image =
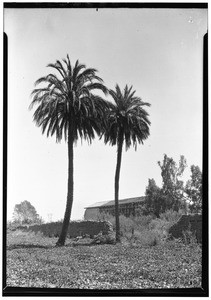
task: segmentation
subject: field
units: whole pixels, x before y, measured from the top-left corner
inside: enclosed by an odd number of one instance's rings
[[[123,238],[121,244],[92,244],[91,239],[87,238],[78,240],[68,239],[65,247],[54,247],[58,238],[44,236],[40,233],[26,232],[19,230],[14,231],[8,231],[7,238],[7,286],[14,287],[40,287],[82,289],[120,289],[187,288],[194,288],[201,287],[201,249],[200,245],[193,241],[188,243],[181,240],[174,240],[151,244],[144,244],[135,240],[131,240]]]

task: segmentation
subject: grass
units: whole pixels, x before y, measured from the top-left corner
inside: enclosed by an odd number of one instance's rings
[[[110,245],[106,244],[92,245],[90,239],[82,239],[77,242],[72,239],[67,240],[66,246],[62,247],[55,247],[56,238],[45,237],[39,233],[17,231],[8,232],[7,237],[7,286],[20,287],[40,287],[82,289],[125,289],[170,288],[191,288],[201,287],[201,249],[199,245],[193,242],[184,244],[181,240],[176,240],[160,243],[145,244],[140,242],[140,239],[134,240],[123,239],[121,244]]]

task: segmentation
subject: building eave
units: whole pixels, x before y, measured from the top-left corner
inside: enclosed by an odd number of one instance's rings
[[[109,200],[111,201],[106,201],[98,202],[94,204],[87,207],[84,208],[86,209],[103,208],[105,208],[110,206],[114,206],[115,205],[115,201],[113,200]],[[129,204],[134,203],[143,203],[145,199],[145,196],[140,196],[142,197],[137,197],[121,199],[119,201],[119,205]]]

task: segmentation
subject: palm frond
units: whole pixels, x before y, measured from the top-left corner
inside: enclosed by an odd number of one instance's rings
[[[93,83],[86,85],[86,87],[89,91],[94,90],[101,90],[106,96],[108,93],[108,88],[104,85],[100,83],[96,82],[97,83]]]
[[[76,78],[81,70],[86,68],[87,67],[83,64],[80,64],[78,60],[77,60],[74,67],[73,72],[73,80],[74,82]]]
[[[72,67],[70,62],[69,55],[67,55],[67,59],[68,60],[64,59],[63,60],[66,65],[68,74],[68,76],[66,76],[71,78],[72,76]]]
[[[55,65],[56,65],[59,70],[61,70],[61,71],[63,75],[62,77],[64,78],[67,77],[67,73],[61,62],[58,60],[57,60]]]
[[[73,141],[76,142],[79,137],[87,140],[90,144],[95,135],[96,134],[101,135],[106,126],[105,125],[106,115],[108,111],[112,109],[110,104],[105,100],[99,96],[93,94],[93,91],[101,91],[105,94],[109,91],[103,84],[103,80],[96,75],[97,70],[93,68],[86,69],[86,66],[76,61],[75,65],[71,66],[69,55],[68,57],[61,62],[57,60],[55,64],[48,64],[48,66],[58,71],[57,75],[50,73],[46,76],[39,78],[35,83],[36,86],[40,84],[45,84],[45,87],[36,88],[31,92],[32,101],[30,105],[30,110],[37,104],[33,117],[34,121],[38,127],[40,127],[43,134],[46,133],[47,136],[56,136],[56,141],[60,142],[63,137],[67,140],[69,130],[70,128]]]
[[[39,84],[44,82],[44,84],[47,80],[48,82],[47,77],[48,76],[43,76],[45,77],[42,77],[37,80],[36,81],[34,84],[35,86],[39,85]]]
[[[136,148],[139,143],[143,143],[144,140],[147,139],[150,133],[149,130],[150,122],[148,116],[149,116],[148,112],[144,108],[144,106],[150,106],[150,104],[146,102],[143,102],[141,98],[134,96],[136,92],[132,90],[132,86],[129,88],[127,84],[122,92],[118,83],[115,87],[115,90],[109,90],[109,93],[112,97],[115,103],[107,110],[107,123],[106,128],[103,134],[105,143],[109,143],[113,145],[117,144],[120,131],[124,133],[123,134],[126,150],[132,145]]]
[[[50,67],[55,69],[59,72],[62,77],[63,78],[64,78],[64,74],[63,73],[60,69],[57,64],[56,64],[51,63],[46,66],[49,67]]]
[[[79,74],[77,79],[80,80],[81,78],[85,78],[90,76],[94,76],[97,71],[96,69],[92,68],[86,68],[84,71]]]

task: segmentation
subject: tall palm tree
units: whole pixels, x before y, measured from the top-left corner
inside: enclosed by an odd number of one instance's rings
[[[150,122],[148,118],[148,114],[144,108],[144,106],[150,106],[150,104],[142,101],[141,98],[134,96],[136,91],[132,91],[132,85],[129,89],[127,85],[122,92],[117,84],[115,90],[110,90],[109,92],[112,97],[114,101],[110,104],[110,108],[108,112],[107,119],[107,124],[106,129],[103,135],[105,143],[109,142],[112,146],[117,144],[117,160],[115,176],[115,206],[116,228],[116,241],[119,242],[120,240],[119,210],[119,185],[120,171],[122,155],[122,149],[125,141],[126,150],[128,150],[131,145],[135,146],[136,150],[138,142],[143,144],[144,140],[148,138],[149,134],[149,128]]]
[[[78,59],[73,67],[67,54],[67,59],[63,59],[63,62],[57,60],[55,64],[49,64],[47,65],[57,71],[57,75],[51,73],[44,77],[42,77],[35,82],[35,86],[42,84],[42,87],[34,89],[32,93],[33,99],[29,108],[32,109],[34,105],[38,105],[33,115],[35,123],[42,129],[42,133],[47,132],[47,137],[51,135],[56,135],[56,141],[59,142],[64,138],[68,145],[68,188],[66,206],[62,228],[57,244],[59,246],[64,245],[67,234],[71,213],[73,201],[73,189],[74,185],[73,176],[73,146],[79,138],[87,140],[90,144],[96,133],[99,135],[101,132],[102,120],[104,120],[105,107],[107,106],[107,101],[103,100],[100,96],[93,93],[93,90],[101,91],[106,95],[107,89],[103,84],[103,80],[96,75],[97,70],[93,68],[88,68],[83,64],[79,64]]]

